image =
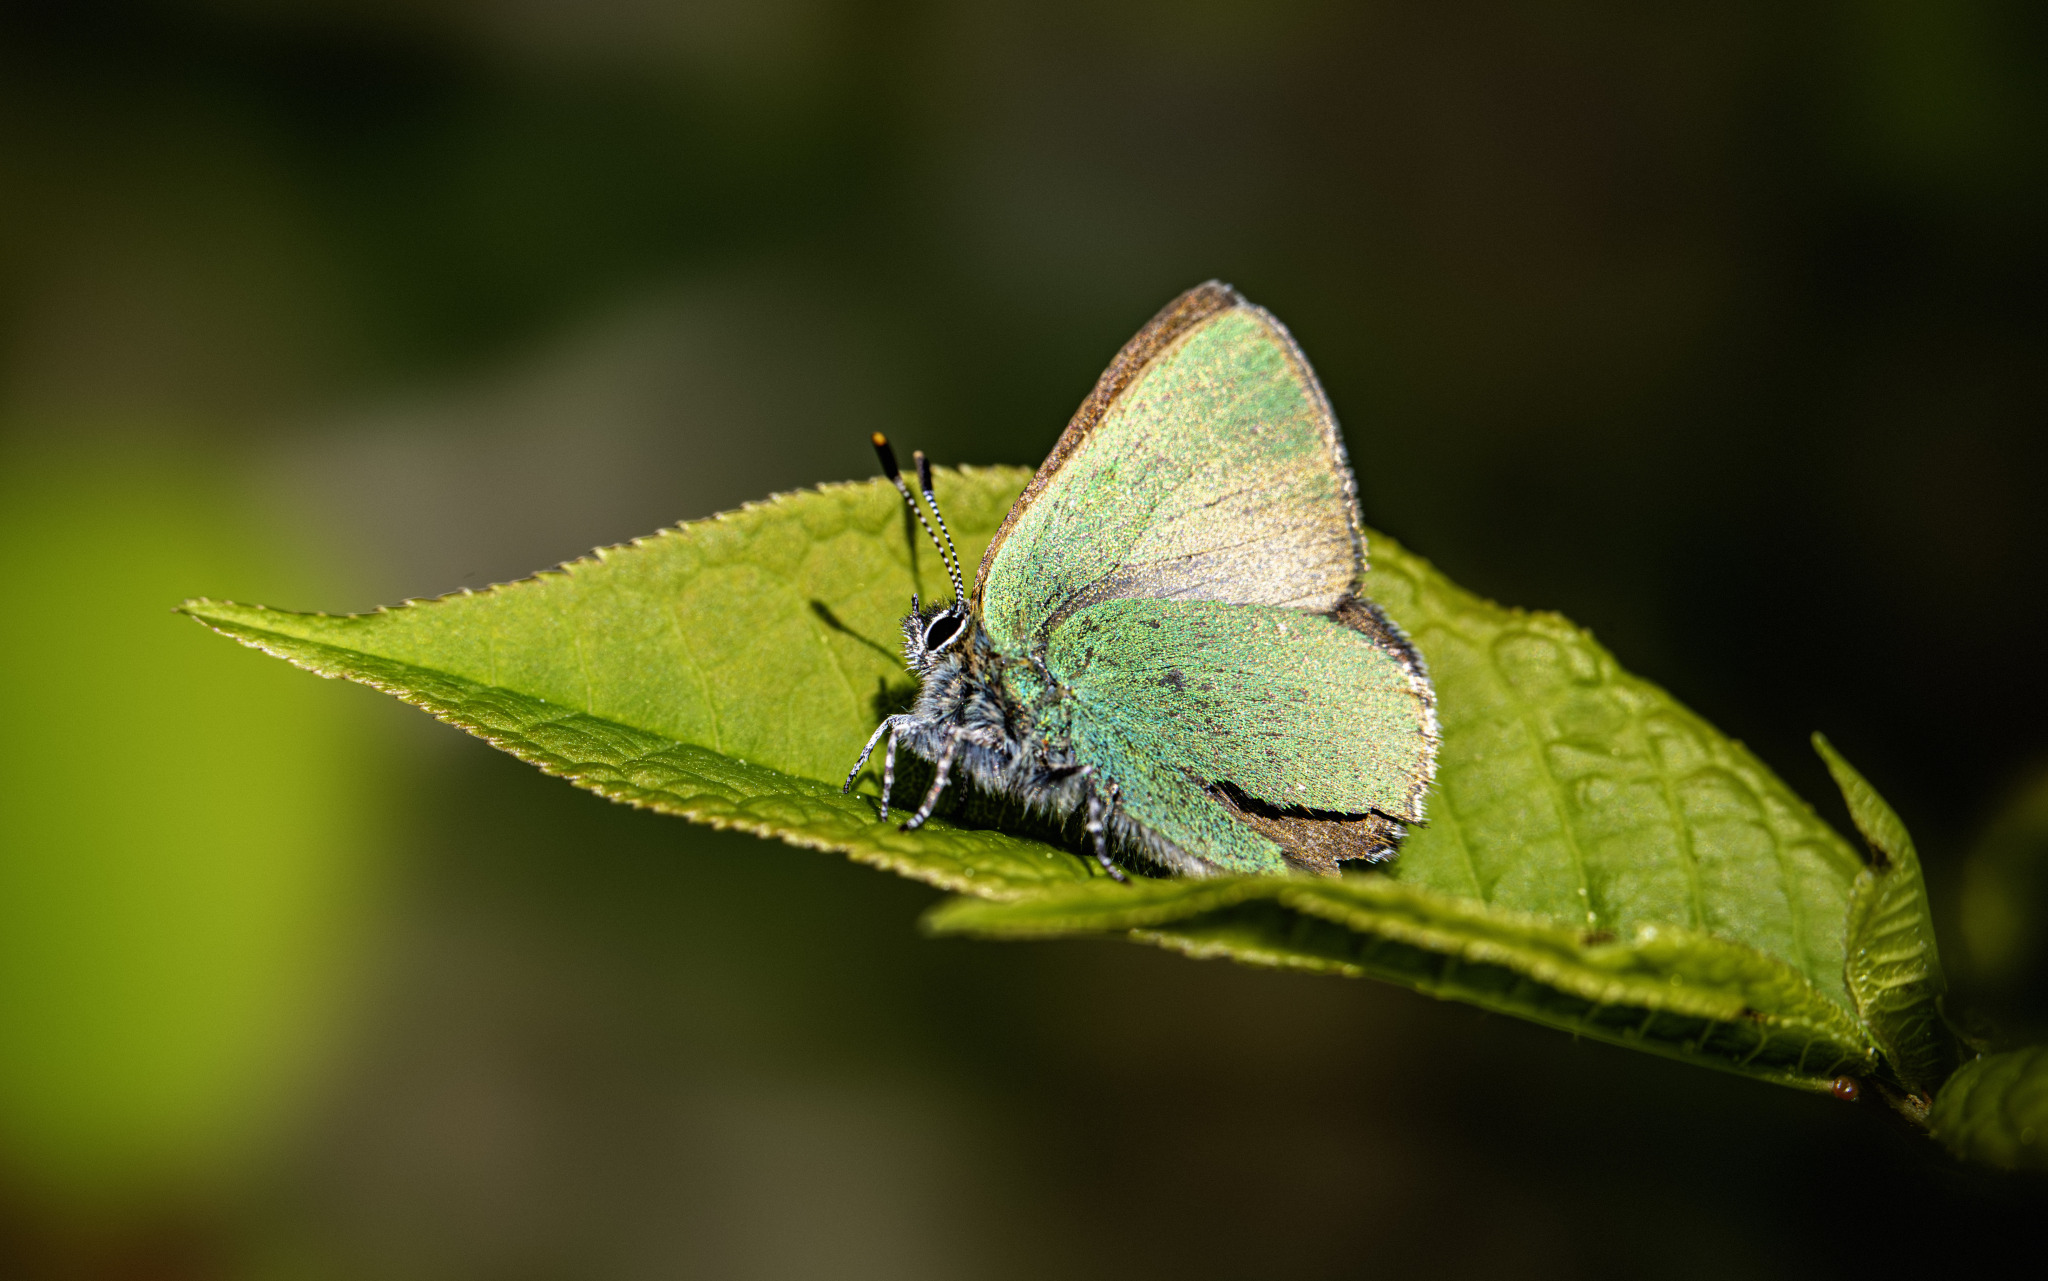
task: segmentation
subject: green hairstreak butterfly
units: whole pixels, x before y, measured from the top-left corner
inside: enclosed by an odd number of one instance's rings
[[[885,737],[881,815],[887,817],[898,746],[934,763],[936,776],[905,830],[924,824],[954,774],[1062,818],[1081,812],[1097,860],[1115,877],[1119,860],[1188,875],[1337,871],[1340,861],[1392,858],[1409,824],[1422,821],[1439,741],[1434,694],[1422,659],[1398,627],[1361,592],[1367,552],[1353,481],[1336,421],[1310,366],[1282,324],[1226,285],[1210,281],[1176,298],[1120,351],[1001,525],[968,591],[921,452],[915,458],[922,510],[882,436],[873,438],[884,469],[939,550],[955,589],[952,602],[913,606],[903,622],[906,662],[922,683],[912,710],[883,720],[846,780],[850,786]]]

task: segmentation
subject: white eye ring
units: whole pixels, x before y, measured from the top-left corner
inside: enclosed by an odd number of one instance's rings
[[[924,633],[923,642],[928,653],[937,654],[942,652],[959,638],[965,632],[965,620],[949,613],[943,613],[934,618],[927,626]],[[950,624],[950,628],[935,642],[931,638],[944,624]]]

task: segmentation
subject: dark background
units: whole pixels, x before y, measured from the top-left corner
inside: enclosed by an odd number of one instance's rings
[[[1880,1113],[1611,1049],[1383,987],[1248,971],[1109,944],[998,945],[920,940],[913,920],[934,893],[820,856],[609,807],[367,692],[281,672],[165,612],[202,592],[341,611],[500,580],[779,489],[866,474],[876,428],[948,461],[1036,463],[1118,344],[1179,289],[1218,275],[1281,315],[1313,358],[1345,424],[1368,518],[1487,596],[1569,614],[1844,819],[1805,736],[1822,728],[1898,806],[1922,846],[1960,1007],[2038,1023],[2048,959],[2022,893],[2047,841],[2048,663],[2041,662],[2048,555],[2048,10],[1973,0],[1647,6],[1619,3],[662,3],[658,0],[219,0],[213,3],[0,4],[0,677],[6,826],[0,846],[0,1267],[25,1276],[466,1278],[828,1277],[1864,1276],[2037,1245],[2042,1185],[1964,1170]]]

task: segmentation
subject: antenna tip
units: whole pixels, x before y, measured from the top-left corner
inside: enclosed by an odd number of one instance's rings
[[[895,481],[899,478],[900,473],[896,458],[886,436],[879,432],[871,434],[871,441],[885,474],[890,480]]]
[[[913,455],[915,469],[920,481],[921,488],[928,492],[931,490],[931,467],[928,459],[922,450],[916,450]]]

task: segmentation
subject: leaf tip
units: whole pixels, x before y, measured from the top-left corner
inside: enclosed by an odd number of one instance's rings
[[[1810,733],[1810,744],[1839,783],[1843,773],[1860,778],[1823,732],[1817,730]]]
[[[1812,745],[1827,767],[1849,811],[1853,822],[1865,840],[1871,864],[1881,872],[1889,870],[1894,864],[1918,862],[1910,836],[1896,812],[1875,788],[1833,745],[1824,734],[1817,731],[1811,736]]]

